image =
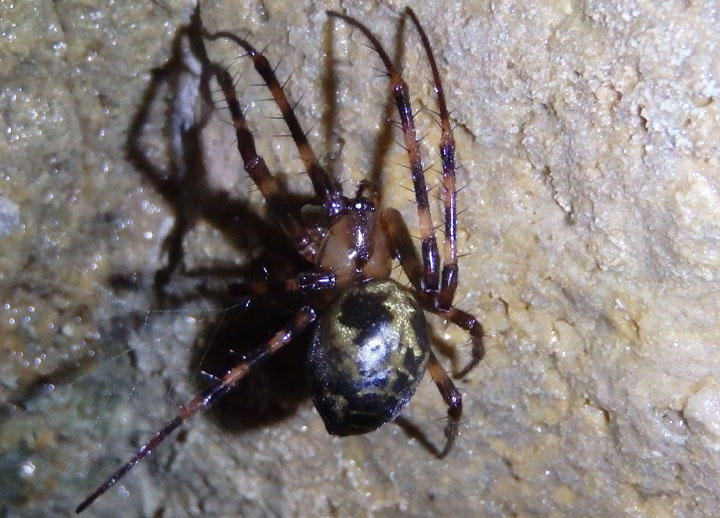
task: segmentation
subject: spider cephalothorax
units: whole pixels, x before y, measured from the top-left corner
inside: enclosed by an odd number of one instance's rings
[[[207,60],[207,77],[214,77],[222,91],[236,131],[238,147],[245,169],[259,189],[282,230],[307,262],[307,270],[282,283],[282,290],[300,295],[305,301],[289,323],[275,333],[269,341],[229,370],[218,383],[193,399],[140,450],[76,508],[79,513],[129,471],[183,421],[230,391],[252,368],[292,340],[300,331],[315,325],[306,366],[313,401],[330,434],[349,435],[368,432],[395,418],[412,396],[425,371],[429,371],[447,405],[446,445],[437,455],[446,456],[454,442],[462,409],[461,396],[431,350],[424,310],[434,312],[468,331],[472,339],[472,361],[456,376],[463,376],[483,358],[482,327],[473,316],[452,305],[457,284],[455,146],[439,72],[427,37],[412,9],[405,10],[419,34],[431,68],[439,108],[444,211],[445,218],[442,265],[432,222],[423,167],[407,86],[374,34],[358,20],[330,10],[328,15],[342,20],[360,30],[382,60],[390,79],[391,94],[399,114],[404,144],[408,154],[421,234],[421,258],[417,254],[398,210],[382,207],[380,193],[370,182],[362,181],[353,198],[345,196],[338,182],[321,167],[267,59],[245,40],[229,32],[201,33],[206,40],[228,39],[242,48],[269,89],[289,129],[311,181],[320,211],[320,222],[307,223],[300,212],[289,203],[283,185],[269,171],[262,157],[257,154],[253,136],[248,128],[230,74],[224,67]],[[413,286],[408,290],[390,278],[393,258],[398,260]],[[261,283],[254,283],[249,291],[258,290]],[[197,10],[195,22],[200,26]]]

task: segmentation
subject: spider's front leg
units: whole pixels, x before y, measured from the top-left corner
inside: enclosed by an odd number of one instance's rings
[[[437,298],[436,307],[442,311],[448,311],[452,304],[458,281],[458,273],[456,237],[456,222],[457,212],[456,205],[455,156],[455,143],[449,117],[443,88],[436,62],[427,36],[412,8],[406,7],[405,12],[411,19],[419,34],[431,67],[434,84],[438,102],[441,132],[441,137],[439,149],[442,163],[443,193],[445,220],[443,247],[443,264],[440,289]]]
[[[433,308],[446,313],[451,308],[458,281],[458,274],[456,236],[456,215],[455,145],[443,88],[436,62],[428,39],[414,12],[409,7],[404,11],[411,19],[419,34],[432,70],[433,80],[438,99],[441,131],[440,155],[442,160],[443,196],[445,216],[443,265],[440,273],[438,248],[433,226],[423,168],[413,116],[408,87],[376,37],[366,26],[351,17],[329,10],[328,15],[337,17],[358,28],[368,39],[383,62],[390,78],[392,94],[399,114],[404,138],[404,142],[409,158],[411,173],[418,211],[423,263],[423,272],[419,286],[423,293],[430,296]]]
[[[340,13],[332,11],[328,11],[327,15],[339,18],[359,29],[370,42],[372,46],[383,62],[390,78],[393,98],[400,116],[402,130],[404,137],[404,144],[408,154],[414,191],[417,203],[423,262],[423,271],[420,284],[421,292],[431,296],[435,301],[438,292],[440,280],[439,259],[439,252],[433,226],[422,162],[407,85],[404,81],[377,38],[367,27],[355,19]]]

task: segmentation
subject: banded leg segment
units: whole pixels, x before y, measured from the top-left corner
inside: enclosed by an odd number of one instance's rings
[[[413,244],[407,227],[400,213],[395,208],[385,208],[381,214],[381,224],[392,253],[400,263],[403,270],[415,289],[419,290],[422,280],[423,269]]]
[[[399,261],[404,271],[416,290],[420,293],[418,297],[424,308],[445,318],[470,333],[472,345],[471,359],[467,365],[459,371],[452,374],[456,378],[461,378],[467,375],[484,357],[484,330],[481,324],[472,314],[452,306],[445,310],[438,309],[431,294],[422,294],[419,283],[421,270],[418,257],[402,218],[397,210],[388,208],[383,211],[381,218],[382,225],[392,252]]]
[[[204,34],[210,40],[225,39],[233,42],[244,49],[253,60],[255,69],[265,82],[279,108],[313,185],[316,196],[320,199],[325,213],[329,220],[341,213],[345,207],[345,201],[342,196],[342,191],[339,185],[321,166],[304,133],[284,92],[282,87],[278,81],[273,69],[263,54],[259,52],[245,40],[232,33],[222,31],[212,34]]]
[[[442,451],[437,454],[438,458],[442,458],[446,456],[452,448],[455,442],[458,432],[459,421],[462,413],[462,397],[433,353],[430,352],[427,368],[431,376],[448,407],[447,412],[448,421],[444,431],[446,443]]]
[[[444,210],[445,214],[445,227],[443,247],[443,263],[440,289],[437,300],[437,308],[445,311],[451,307],[458,280],[457,250],[456,243],[456,221],[457,213],[456,204],[455,153],[455,144],[440,75],[429,41],[425,32],[412,9],[408,6],[405,11],[417,29],[430,64],[439,107],[440,125],[442,134],[439,148],[442,165]]]
[[[296,314],[294,319],[285,327],[276,333],[267,343],[248,359],[236,365],[224,376],[219,384],[203,392],[197,396],[181,409],[174,419],[169,422],[151,439],[140,448],[130,460],[116,471],[96,490],[80,503],[76,509],[76,513],[80,513],[93,503],[96,499],[113,486],[139,462],[154,450],[162,441],[188,418],[200,410],[210,407],[213,403],[226,394],[256,365],[266,359],[288,343],[298,334],[317,319],[316,310],[306,305]]]
[[[485,354],[484,341],[484,329],[478,320],[472,314],[452,306],[445,313],[431,308],[426,308],[445,318],[468,332],[471,338],[471,359],[466,366],[457,372],[453,373],[454,378],[463,378],[482,360]]]
[[[374,49],[383,62],[390,78],[393,98],[399,113],[405,146],[409,159],[414,190],[418,208],[419,226],[422,240],[421,244],[424,270],[421,285],[422,292],[429,294],[437,294],[439,285],[439,255],[436,238],[434,233],[422,160],[420,153],[407,84],[402,78],[377,38],[365,25],[350,17],[334,11],[328,11],[327,15],[339,18],[359,29],[371,43]]]
[[[312,263],[320,247],[319,239],[312,235],[308,231],[302,224],[296,212],[289,204],[277,179],[271,175],[262,157],[258,155],[255,147],[254,138],[248,127],[240,106],[231,76],[228,71],[218,65],[213,65],[212,69],[222,90],[232,118],[237,138],[237,146],[244,162],[244,167],[263,195],[284,232],[288,235],[302,256]]]
[[[236,283],[229,285],[230,296],[261,295],[267,293],[306,293],[311,294],[335,288],[336,284],[335,274],[328,272],[303,272],[294,277],[279,282],[261,281],[253,281],[246,283]]]

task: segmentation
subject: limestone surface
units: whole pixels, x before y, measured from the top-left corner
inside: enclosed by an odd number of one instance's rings
[[[433,457],[424,443],[441,444],[446,409],[428,375],[404,413],[404,426],[390,424],[369,435],[346,438],[328,436],[303,386],[302,353],[279,358],[216,410],[195,416],[87,511],[88,516],[349,516],[507,516],[710,517],[720,508],[720,120],[720,9],[716,2],[462,0],[444,3],[424,0],[411,3],[432,42],[450,107],[458,153],[460,278],[456,305],[478,317],[486,330],[486,359],[463,380],[455,380],[465,399],[457,447],[443,461]],[[0,336],[0,514],[32,516],[66,515],[207,382],[209,350],[262,338],[262,331],[282,324],[282,307],[259,308],[228,296],[227,285],[268,265],[274,275],[296,266],[238,159],[232,128],[216,87],[204,103],[196,60],[185,29],[196,5],[188,0],[145,2],[40,1],[0,2]],[[400,136],[381,63],[358,31],[324,14],[329,7],[356,17],[378,34],[410,86],[426,163],[429,186],[438,183],[436,103],[428,64],[413,26],[401,17],[407,2],[225,1],[202,5],[204,26],[245,36],[273,62],[291,100],[317,154],[350,191],[365,176],[379,180],[386,205],[399,209],[416,235],[417,216]],[[206,45],[209,56],[231,70],[261,153],[295,195],[311,192],[294,147],[249,60],[227,44]],[[449,371],[469,358],[467,334],[439,318],[430,318],[439,358]],[[442,223],[440,185],[431,191],[433,218]]]

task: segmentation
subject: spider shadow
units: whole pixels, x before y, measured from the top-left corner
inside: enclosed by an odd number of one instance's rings
[[[210,185],[205,161],[206,151],[202,135],[213,109],[210,87],[210,61],[205,49],[199,13],[196,9],[190,24],[180,29],[174,39],[171,55],[165,64],[152,72],[151,79],[130,126],[125,146],[128,159],[162,198],[173,214],[173,225],[161,245],[167,263],[153,274],[154,305],[161,308],[180,307],[194,300],[210,301],[214,307],[226,308],[215,321],[209,322],[198,334],[190,361],[190,371],[204,373],[204,379],[197,379],[198,391],[222,375],[251,351],[263,346],[270,334],[284,324],[299,306],[292,298],[278,301],[266,296],[241,301],[229,295],[228,282],[255,280],[271,275],[275,279],[290,277],[307,268],[273,219],[259,213],[246,202]],[[304,374],[305,336],[299,336],[292,344],[249,373],[233,392],[223,397],[208,414],[224,428],[238,430],[263,426],[281,420],[294,413],[298,405],[309,396]],[[201,219],[219,232],[227,243],[240,254],[250,255],[247,267],[220,263],[188,271],[184,265],[184,239]],[[135,289],[144,285],[143,278],[134,273],[119,273],[108,280],[114,289]],[[296,208],[314,201],[306,197],[290,195],[288,201]],[[163,123],[162,130],[149,137],[147,129],[159,121]]]
[[[422,447],[436,457],[439,457],[442,449],[435,444],[428,436],[421,426],[420,426],[406,417],[400,415],[392,422],[397,426],[409,437],[416,440]]]
[[[261,365],[252,369],[229,394],[218,400],[210,411],[213,420],[224,429],[236,432],[257,428],[263,428],[293,415],[299,406],[309,398],[309,390],[305,373],[309,331],[306,330]],[[283,324],[288,321],[300,305],[297,301],[277,300],[272,297],[254,297],[225,311],[220,319],[204,330],[197,339],[206,346],[195,348],[191,364],[201,372],[200,388],[205,388],[218,383],[220,379],[230,368],[254,353]]]
[[[160,247],[167,256],[167,264],[155,273],[153,283],[156,299],[166,304],[173,304],[173,295],[168,289],[171,279],[176,272],[184,273],[183,258],[183,239],[199,220],[204,220],[220,232],[225,240],[240,251],[256,248],[280,247],[281,251],[290,254],[294,251],[284,240],[268,238],[279,234],[276,224],[254,211],[246,201],[231,197],[227,191],[210,187],[208,173],[204,160],[206,154],[202,134],[214,109],[210,89],[210,62],[204,44],[198,10],[196,10],[190,24],[180,29],[174,40],[172,54],[165,65],[152,71],[151,80],[130,127],[126,144],[126,157],[162,197],[173,213],[174,224]],[[161,150],[166,156],[164,165],[151,159],[143,141],[144,131],[153,115],[163,120]],[[242,276],[243,270],[231,266],[218,265],[205,269],[208,276]],[[193,88],[193,83],[197,84],[195,96],[188,94]],[[168,114],[158,115],[157,104]]]

